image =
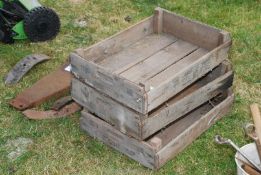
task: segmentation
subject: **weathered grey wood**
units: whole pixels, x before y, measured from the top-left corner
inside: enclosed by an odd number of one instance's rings
[[[151,56],[142,62],[130,68],[126,71],[120,74],[120,75],[133,82],[137,83],[141,83],[145,80],[149,78],[154,76],[154,75],[180,60],[181,59],[185,57],[197,49],[198,49],[198,46],[196,46],[190,43],[182,41],[183,40],[179,40],[174,43]]]
[[[157,152],[156,156],[157,158],[156,165],[156,169],[157,169],[163,166],[166,162],[174,157],[179,153],[182,151],[189,145],[204,132],[213,125],[216,121],[222,117],[227,113],[228,113],[233,103],[234,97],[234,95],[231,95],[221,103],[216,106],[204,115],[205,116],[198,117],[198,113],[200,116],[200,112],[196,111],[195,112],[194,114],[192,113],[188,116],[183,119],[185,120],[180,120],[181,123],[177,123],[166,129],[166,131],[165,135],[169,135],[173,134],[169,140],[172,140],[166,144],[161,150]],[[162,138],[163,141],[167,138],[165,137],[161,137],[160,135],[156,135],[155,137]],[[179,129],[181,130],[176,129],[179,127],[183,127],[184,125],[189,127]],[[191,123],[193,123],[189,126],[185,124]],[[205,109],[205,106],[201,107]],[[177,131],[174,134],[173,131]],[[211,107],[210,105],[207,106]],[[203,110],[206,111],[206,109]]]
[[[153,22],[154,32],[158,34],[162,33],[163,29],[163,10],[161,8],[157,7],[154,12],[154,20]]]
[[[191,86],[187,88],[179,94],[168,101],[163,105],[152,113],[143,115],[134,111],[134,110],[128,108],[109,97],[104,94],[98,92],[94,89],[76,79],[72,79],[72,87],[71,94],[74,100],[88,110],[114,126],[118,130],[127,135],[132,136],[139,140],[143,140],[177,119],[224,91],[232,85],[233,77],[232,71],[227,72],[223,67],[227,67],[230,66],[221,64],[205,77],[195,83]]]
[[[144,112],[147,111],[145,104],[146,96],[143,88],[111,72],[110,72],[96,64],[85,60],[78,55],[73,53],[70,54],[71,65],[72,69],[71,70],[74,75],[83,81],[87,84],[93,87],[99,91],[106,94],[133,109],[142,113],[146,113]]]
[[[76,50],[75,52],[84,58],[91,61],[98,62],[111,55],[122,50],[123,49],[136,42],[146,36],[152,33],[153,33],[153,17],[149,17],[134,25],[112,36],[93,45],[87,48],[81,48]]]
[[[95,114],[104,120],[113,125],[123,133],[127,135],[134,136],[141,139],[141,126],[143,115],[140,114],[126,107],[115,101],[109,97],[96,91],[96,90],[74,78],[72,81],[72,87],[71,94],[74,100],[89,111]]]
[[[218,65],[227,58],[227,53],[229,49],[231,43],[229,41],[206,54],[201,57],[195,56],[198,52],[205,52],[200,49],[194,52],[162,72],[158,74],[146,82],[144,83],[146,91],[149,90],[148,95],[148,111],[153,110],[165,101],[179,92],[191,84],[211,70]]]
[[[220,38],[223,38],[223,34],[221,30],[215,28],[193,20],[178,15],[163,9],[163,32],[172,34],[177,37],[190,42],[206,49],[211,50],[221,44],[220,42]]]
[[[134,139],[127,136],[116,130],[112,127],[110,125],[89,113],[85,111],[82,111],[82,116],[80,119],[80,124],[82,129],[87,132],[93,137],[96,138],[101,141],[115,149],[127,155],[133,159],[139,162],[145,166],[150,168],[153,169],[154,165],[154,156],[156,152],[155,151],[150,145],[145,142],[141,143]]]
[[[152,137],[152,138],[146,141],[139,141],[125,135],[120,132],[107,123],[101,120],[97,117],[85,111],[82,112],[82,116],[80,120],[81,128],[93,137],[97,138],[97,139],[119,151],[142,164],[147,167],[153,169],[157,169],[164,165],[166,162],[175,156],[187,146],[190,144],[199,136],[218,120],[228,112],[232,104],[234,97],[233,93],[221,102],[217,103],[215,107],[211,106],[213,105],[206,104],[175,122],[165,129]]]
[[[160,50],[175,42],[177,39],[171,35],[163,34],[160,35],[152,34],[142,38],[142,39],[131,45],[127,48],[113,55],[108,57],[100,62],[99,61],[99,65],[105,67],[118,74],[123,71],[143,60],[156,53]]]

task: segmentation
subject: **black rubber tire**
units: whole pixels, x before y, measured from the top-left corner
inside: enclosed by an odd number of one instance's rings
[[[45,7],[36,7],[30,11],[25,15],[24,22],[24,30],[28,38],[33,42],[38,42],[50,40],[56,37],[59,32],[60,28],[60,21],[59,17],[56,13],[56,12],[49,8]]]

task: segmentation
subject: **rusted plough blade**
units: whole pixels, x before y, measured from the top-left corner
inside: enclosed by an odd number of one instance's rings
[[[38,81],[31,87],[27,89],[26,89],[10,102],[10,106],[11,105],[19,110],[24,110],[35,106],[40,104],[45,101],[49,100],[51,98],[56,97],[58,98],[69,92],[71,80],[72,77],[70,73],[64,70],[64,67],[63,67],[51,73],[44,77]]]
[[[62,108],[58,111],[53,110],[45,111],[39,111],[32,109],[25,110],[23,113],[27,118],[37,120],[52,119],[64,117],[72,114],[80,110],[81,110],[81,106],[74,102],[72,103],[67,105]]]

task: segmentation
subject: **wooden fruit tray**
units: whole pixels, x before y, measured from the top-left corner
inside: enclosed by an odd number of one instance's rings
[[[147,114],[206,74],[217,66],[227,58],[228,53],[231,43],[229,33],[183,17],[170,12],[161,8],[157,8],[154,15],[123,31],[90,47],[79,49],[70,55],[70,59],[73,73],[76,77],[95,89],[105,94],[128,107],[142,114]]]
[[[91,136],[99,140],[135,160],[147,167],[153,169],[157,169],[164,165],[167,161],[171,159],[184,149],[184,148],[190,144],[214,123],[228,112],[233,102],[234,95],[230,93],[230,90],[228,90],[223,97],[216,98],[202,105],[198,108],[169,125],[166,128],[144,141],[139,141],[133,138],[127,136],[116,129],[106,122],[100,119],[92,114],[85,111],[82,112],[82,116],[80,120],[81,128],[85,131]]]

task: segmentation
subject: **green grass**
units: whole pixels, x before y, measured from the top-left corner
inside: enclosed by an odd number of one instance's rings
[[[7,88],[1,80],[0,84],[0,174],[194,174],[236,174],[236,166],[233,158],[235,151],[225,146],[218,146],[213,143],[213,138],[217,133],[232,139],[241,146],[252,141],[244,137],[242,127],[244,123],[251,121],[249,106],[253,101],[261,104],[261,0],[146,0],[83,0],[75,4],[70,0],[61,1],[41,0],[43,4],[54,8],[60,15],[62,22],[62,29],[59,36],[55,40],[44,43],[30,43],[26,41],[17,42],[13,45],[6,45],[0,44],[0,80],[20,59],[28,54],[40,52],[52,57],[51,61],[38,65],[25,76],[19,84]],[[13,98],[21,91],[35,82],[43,76],[49,73],[66,61],[70,52],[79,47],[86,47],[111,35],[151,15],[157,5],[180,14],[231,32],[233,40],[233,46],[230,52],[230,59],[234,65],[235,74],[234,91],[237,96],[232,110],[227,116],[212,127],[174,159],[170,161],[159,171],[154,172],[145,168],[132,160],[84,134],[79,128],[79,113],[69,118],[43,121],[31,121],[27,119],[19,112],[9,106],[8,101]],[[31,138],[35,144],[31,147],[28,152],[12,163],[7,158],[8,152],[4,146],[7,141],[18,137],[24,137]],[[73,26],[74,21],[80,18],[85,19],[88,25],[85,29]],[[133,20],[129,23],[124,21],[125,16],[131,16]]]

